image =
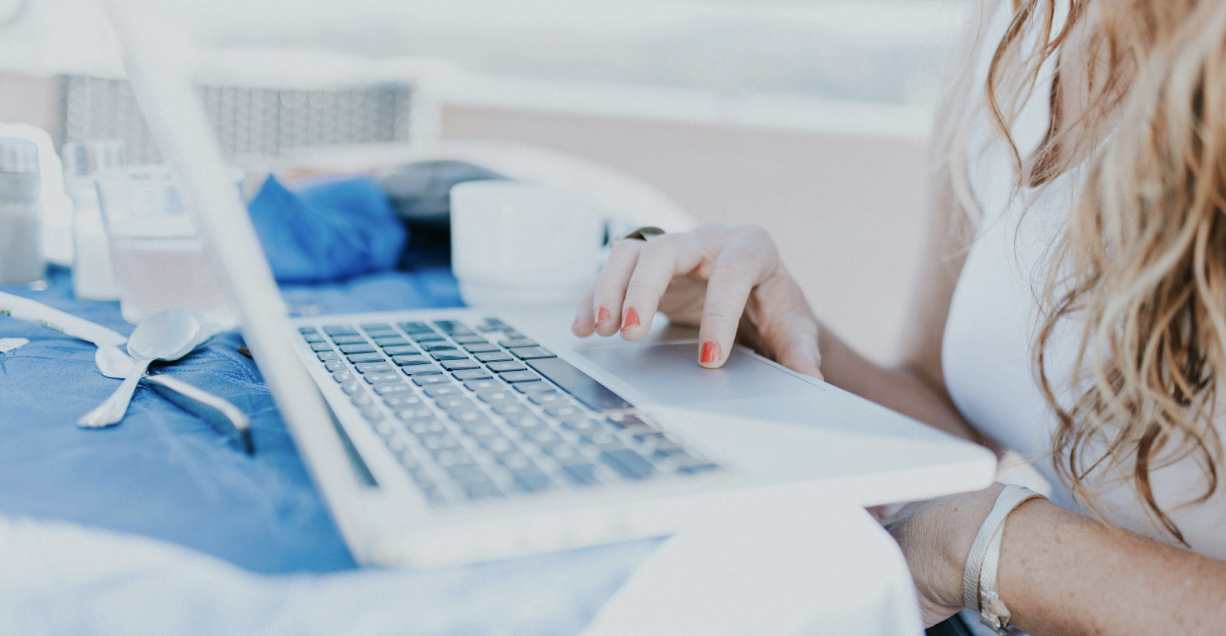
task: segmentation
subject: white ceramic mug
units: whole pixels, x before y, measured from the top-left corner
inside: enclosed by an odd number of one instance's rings
[[[450,190],[452,263],[462,297],[469,306],[482,308],[566,306],[574,303],[598,269],[605,230],[606,209],[594,198],[583,193],[530,183],[497,180],[459,183]]]

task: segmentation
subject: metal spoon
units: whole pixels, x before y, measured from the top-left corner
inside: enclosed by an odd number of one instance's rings
[[[180,309],[169,309],[158,313],[142,321],[130,335],[127,346],[129,354],[136,359],[136,364],[120,386],[109,398],[96,408],[83,416],[77,422],[78,426],[89,428],[99,428],[116,424],[123,418],[137,385],[151,363],[155,360],[173,361],[190,352],[196,346],[201,326],[190,313]]]
[[[220,432],[232,438],[248,454],[254,454],[255,450],[248,417],[235,405],[219,396],[167,375],[147,375],[143,378],[163,397],[185,411],[207,422]],[[115,346],[100,344],[94,357],[99,370],[105,376],[119,379],[126,378],[138,362]]]

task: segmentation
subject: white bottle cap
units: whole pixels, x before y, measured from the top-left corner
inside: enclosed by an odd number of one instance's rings
[[[39,173],[38,148],[34,142],[25,139],[13,137],[0,137],[0,172],[7,173],[19,173],[23,174],[34,173]]]

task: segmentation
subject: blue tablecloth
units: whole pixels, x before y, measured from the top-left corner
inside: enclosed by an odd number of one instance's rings
[[[81,430],[74,421],[108,396],[119,383],[96,372],[93,345],[1,315],[0,336],[29,338],[30,344],[0,355],[0,516],[54,519],[152,537],[195,549],[257,573],[329,573],[357,568],[312,484],[254,363],[236,351],[243,341],[237,332],[218,336],[168,370],[174,376],[229,399],[251,416],[257,455],[247,456],[211,428],[144,387],[138,389],[126,418],[119,426],[101,430]],[[326,285],[287,287],[283,294],[289,303],[328,312],[456,306],[460,304],[455,281],[447,268],[414,272],[386,272]],[[30,298],[127,334],[133,328],[121,320],[117,302],[78,302],[72,299],[68,270],[51,267],[46,290],[8,286],[1,290]],[[626,555],[602,561],[616,563],[621,571],[594,572],[591,590],[558,590],[560,595],[577,594],[564,625],[582,625],[610,593],[608,577],[623,577],[654,548],[654,541],[634,545],[590,550],[622,550]],[[527,568],[566,568],[564,554],[483,566],[491,581],[512,580]],[[586,556],[573,561],[576,568],[584,567]]]

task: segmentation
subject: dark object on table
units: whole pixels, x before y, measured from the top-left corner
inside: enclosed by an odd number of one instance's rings
[[[956,614],[948,619],[929,628],[925,632],[926,636],[974,636],[974,634],[962,619],[960,615]]]
[[[407,164],[394,169],[382,177],[381,184],[397,214],[409,230],[408,244],[399,268],[412,271],[425,266],[450,264],[450,188],[456,184],[469,181],[507,179],[504,176],[472,164],[457,161],[442,160]]]
[[[238,353],[250,359],[254,359],[249,349],[245,346],[241,346],[237,348]]]

